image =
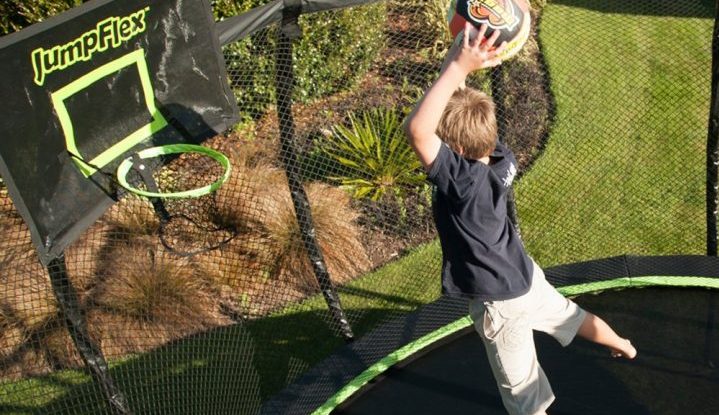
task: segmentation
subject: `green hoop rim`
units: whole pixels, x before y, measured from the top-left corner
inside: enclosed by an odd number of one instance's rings
[[[131,156],[121,162],[117,169],[117,177],[119,184],[129,192],[142,196],[150,198],[194,198],[203,196],[213,192],[226,182],[230,175],[231,171],[231,165],[228,157],[218,151],[203,146],[190,144],[169,144],[160,146],[152,147],[142,150],[136,153],[142,160],[165,155],[187,153],[197,153],[205,155],[217,161],[224,169],[224,174],[214,182],[205,186],[193,189],[177,192],[170,192],[166,193],[152,192],[139,189],[129,184],[126,177],[133,164],[133,160]]]

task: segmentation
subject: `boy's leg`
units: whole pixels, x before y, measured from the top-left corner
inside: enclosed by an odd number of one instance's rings
[[[588,311],[584,320],[577,333],[580,336],[586,339],[605,346],[611,350],[612,356],[617,357],[624,357],[631,359],[636,357],[637,352],[629,340],[621,337],[603,320]]]
[[[487,354],[503,403],[509,414],[543,414],[553,401],[554,396],[549,383],[537,359],[532,330],[523,308],[524,304],[522,297],[518,299],[486,303],[474,300],[470,302],[470,314],[474,322],[475,327],[483,341]]]
[[[533,315],[537,318],[533,326],[537,330],[543,331],[553,336],[564,346],[568,345],[576,335],[610,348],[614,357],[623,356],[631,359],[636,356],[636,351],[629,340],[622,338],[615,333],[607,323],[597,316],[582,309],[573,302],[560,294],[552,285],[547,282],[543,271],[535,264],[532,290],[537,289],[541,302],[537,310]]]
[[[568,346],[577,334],[579,329],[586,318],[587,312],[572,301],[561,294],[548,282],[542,269],[535,262],[531,292],[534,292],[533,298],[534,302],[531,306],[533,313],[532,327],[536,330],[552,335],[562,346]]]

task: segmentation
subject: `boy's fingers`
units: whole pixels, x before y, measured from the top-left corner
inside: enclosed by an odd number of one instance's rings
[[[464,47],[469,47],[469,42],[471,26],[471,23],[465,21],[465,25],[463,35],[463,43]]]
[[[507,43],[508,42],[504,41],[500,44],[500,46],[495,49],[494,49],[493,53],[494,52],[493,56],[501,55],[504,51],[507,46]]]
[[[489,38],[488,37],[487,43],[489,46],[493,46],[498,38],[499,38],[500,32],[499,30],[495,30]]]
[[[488,27],[486,24],[482,24],[479,29],[479,32],[476,39],[477,39],[477,42],[481,44],[481,40],[485,38],[484,37]]]
[[[500,43],[500,46],[488,52],[488,58],[482,67],[487,68],[497,66],[503,62],[501,57],[499,57],[503,52],[507,45],[507,41]]]

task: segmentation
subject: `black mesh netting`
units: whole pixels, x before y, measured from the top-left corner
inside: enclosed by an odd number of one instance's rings
[[[228,180],[216,192],[194,199],[152,200],[127,193],[46,269],[39,263],[28,231],[4,189],[0,195],[0,413],[256,413],[265,402],[351,338],[359,339],[381,324],[440,298],[440,252],[432,219],[432,191],[402,131],[402,120],[436,76],[451,39],[447,30],[447,0],[390,0],[301,15],[298,32],[289,13],[223,46],[227,68],[242,120],[231,131],[202,143],[229,156],[233,170]],[[712,1],[533,0],[532,33],[522,52],[496,69],[474,73],[467,82],[495,97],[502,139],[513,149],[521,165],[515,193],[521,235],[530,254],[545,267],[620,255],[704,254],[706,250],[706,147],[710,97],[714,6]],[[164,160],[154,179],[170,189],[195,188],[216,181],[218,173],[202,161],[182,157]],[[213,1],[218,20],[261,5],[262,1]]]

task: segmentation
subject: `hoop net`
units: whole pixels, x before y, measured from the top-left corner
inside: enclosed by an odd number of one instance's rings
[[[228,158],[220,152],[203,146],[183,144],[173,144],[145,149],[126,159],[118,167],[117,176],[119,184],[127,191],[124,197],[137,208],[151,209],[158,221],[158,232],[163,245],[172,252],[184,256],[191,255],[220,247],[235,235],[232,229],[216,220],[216,201],[215,192],[229,178],[231,167]]]

